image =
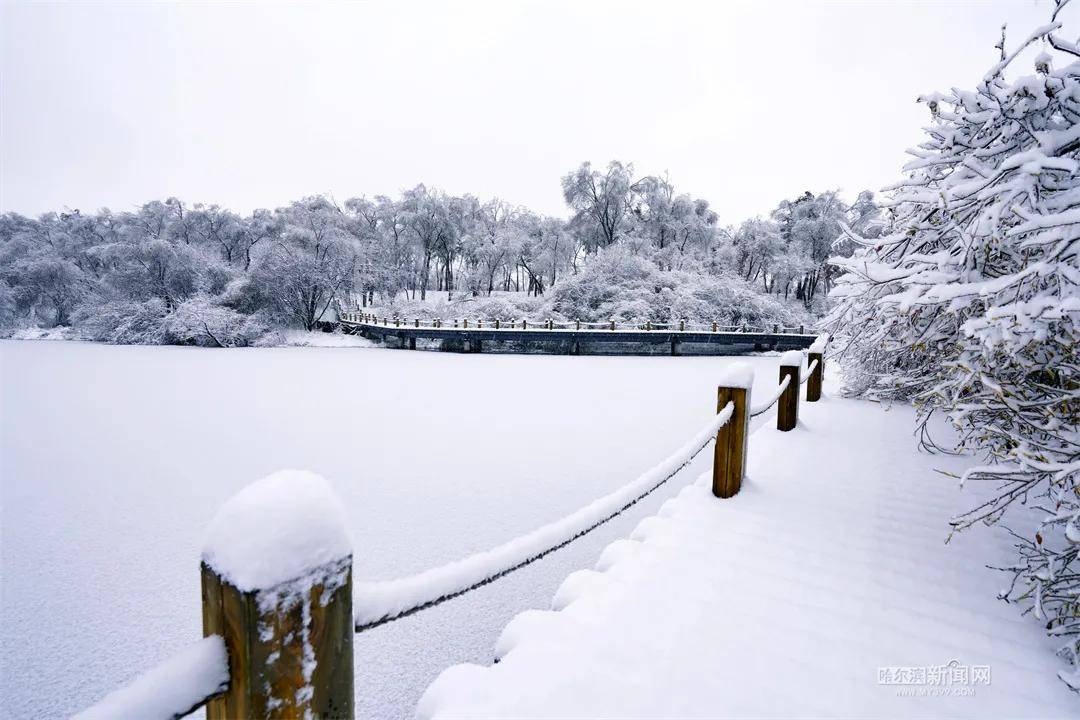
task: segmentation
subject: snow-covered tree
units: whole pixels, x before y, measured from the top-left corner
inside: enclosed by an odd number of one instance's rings
[[[986,481],[996,488],[990,499],[952,520],[956,529],[994,522],[1010,527],[1018,555],[1007,569],[1014,579],[1005,597],[1023,604],[1054,636],[1067,640],[1061,651],[1077,669],[1061,677],[1080,690],[1080,381],[1080,85],[1080,49],[1060,35],[1059,0],[1050,23],[1035,30],[1012,51],[1001,42],[999,59],[974,89],[925,96],[932,118],[926,137],[889,200],[885,228],[877,238],[866,238],[847,228],[844,237],[862,248],[852,257],[835,261],[846,271],[836,294],[840,301],[831,318],[843,342],[842,359],[852,391],[918,402],[923,420],[934,411],[944,411],[959,430],[961,447],[981,455],[984,463],[964,474],[964,481]],[[1031,522],[1021,505],[1036,508],[1035,527]],[[1033,56],[1029,71],[1021,68],[1021,59]]]
[[[258,290],[258,295],[265,299],[279,318],[310,331],[323,319],[335,300],[351,289],[357,265],[357,250],[355,241],[343,228],[345,220],[341,211],[325,198],[316,196],[299,201],[279,211],[285,225],[281,238],[272,242],[254,264],[251,278]]]
[[[585,162],[576,170],[563,177],[562,184],[564,198],[568,206],[577,213],[571,221],[580,228],[586,249],[590,251],[610,245],[621,237],[625,229],[626,218],[629,207],[633,172],[633,166],[613,160],[604,173],[593,170],[590,163]]]

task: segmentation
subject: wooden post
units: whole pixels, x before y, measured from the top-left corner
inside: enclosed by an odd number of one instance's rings
[[[415,327],[418,328],[419,328],[421,323],[419,318],[415,318]]]
[[[651,320],[646,321],[646,331],[651,331],[652,329]]]
[[[718,325],[716,321],[712,321],[712,333],[716,333],[718,329]]]
[[[494,324],[494,326],[496,330],[500,329],[500,320],[496,317]]]
[[[778,400],[777,417],[777,429],[783,431],[793,430],[797,426],[800,378],[800,368],[802,360],[800,351],[789,351],[781,357],[779,373],[779,381],[783,382],[786,377],[790,377],[790,381]]]
[[[468,324],[468,319],[466,318],[462,320],[463,324],[463,329],[468,329],[469,325]]]
[[[824,364],[824,357],[822,352],[812,352],[808,353],[808,362],[811,366],[816,360],[817,365],[811,373],[807,381],[806,400],[809,402],[816,402],[820,400],[821,396]]]
[[[805,334],[804,325],[800,325],[799,328],[799,334]]]
[[[203,636],[222,635],[227,649],[229,662],[229,684],[226,691],[208,702],[206,709],[207,720],[231,720],[237,718],[290,718],[295,717],[354,718],[352,578],[352,556],[348,553],[304,570],[300,577],[276,581],[268,587],[238,587],[231,578],[236,575],[227,568],[217,569],[204,551],[201,573]],[[268,556],[276,551],[273,539],[265,543]],[[262,534],[272,537],[272,529]]]
[[[773,333],[775,334],[779,334],[779,326],[778,324],[774,324],[773,329]]]
[[[685,321],[684,319],[680,319],[679,324],[679,331],[681,332],[685,331]]]
[[[580,320],[576,320],[575,323],[575,328],[576,330],[580,330],[581,328],[581,324]]]
[[[610,330],[613,331],[615,330],[615,321],[613,318],[610,322]]]
[[[482,329],[482,319],[478,319],[477,322],[476,327],[477,325],[477,329]]]
[[[396,317],[395,318],[395,327],[400,327],[400,318]]]
[[[523,319],[522,322],[522,329],[525,330],[527,329],[527,319]]]
[[[752,382],[752,374],[746,372],[750,381],[739,383],[731,382],[729,386],[718,386],[717,401],[717,413],[721,412],[730,401],[733,405],[733,412],[729,421],[718,431],[714,447],[714,459],[712,489],[714,496],[721,498],[730,498],[739,492],[744,474],[747,454],[750,395],[749,387]]]

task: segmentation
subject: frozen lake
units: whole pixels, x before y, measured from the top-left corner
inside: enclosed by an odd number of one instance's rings
[[[356,348],[204,349],[165,347],[118,347],[66,342],[0,341],[0,676],[4,717],[63,717],[81,709],[201,635],[198,566],[201,533],[219,505],[240,487],[279,468],[319,472],[331,481],[351,514],[357,579],[388,579],[422,570],[489,547],[551,521],[630,481],[689,439],[715,412],[716,376],[731,357],[581,357],[449,354]],[[660,491],[616,520],[546,559],[455,601],[356,636],[357,717],[411,717],[419,695],[442,669],[456,662],[490,662],[494,640],[510,617],[527,608],[548,608],[554,590],[570,571],[591,566],[599,552],[708,466],[708,451]],[[776,386],[778,357],[753,357],[759,398]]]

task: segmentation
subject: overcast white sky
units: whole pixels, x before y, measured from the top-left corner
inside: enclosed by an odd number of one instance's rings
[[[1049,17],[1050,0],[907,2],[746,3],[514,2],[299,4],[35,4],[0,0],[2,111],[0,210],[32,214],[63,208],[128,210],[150,199],[178,196],[189,202],[214,202],[242,212],[281,205],[308,194],[332,192],[337,197],[397,193],[420,182],[452,192],[497,197],[547,213],[565,215],[559,179],[582,161],[632,160],[639,175],[668,172],[678,188],[710,199],[726,225],[768,210],[784,197],[836,187],[849,196],[893,182],[927,115],[915,96],[954,85],[972,87],[993,61],[1000,24],[1008,21],[1014,43]]]

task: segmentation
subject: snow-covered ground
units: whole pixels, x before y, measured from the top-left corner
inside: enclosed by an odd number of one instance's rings
[[[424,718],[747,717],[1076,717],[1080,701],[1054,674],[1064,668],[1038,623],[994,598],[1002,578],[983,567],[1009,557],[1004,543],[964,534],[943,545],[947,516],[972,499],[934,468],[961,471],[966,460],[914,452],[912,409],[825,397],[824,401],[803,407],[799,427],[786,434],[766,425],[750,437],[748,479],[737,497],[721,501],[710,495],[707,473],[639,525],[629,537],[606,548],[595,568],[570,575],[554,596],[553,610],[523,612],[506,627],[494,649],[500,663],[489,667],[462,665],[446,670],[424,696],[417,715]]]
[[[201,637],[198,565],[203,532],[222,503],[241,487],[280,468],[311,470],[328,478],[344,502],[355,542],[357,580],[398,578],[486,549],[565,515],[636,478],[685,442],[715,414],[715,385],[729,358],[492,356],[349,348],[289,348],[218,350],[166,347],[118,347],[79,343],[5,341],[0,343],[0,671],[4,717],[63,717],[81,709]],[[605,545],[624,536],[709,464],[707,452],[672,482],[619,518],[542,561],[454,601],[356,636],[357,716],[410,718],[424,689],[445,667],[462,662],[490,663],[496,638],[509,619],[526,608],[548,609],[552,595],[569,572],[592,565]],[[778,357],[753,358],[760,398],[776,382]]]

